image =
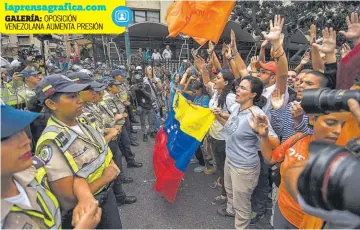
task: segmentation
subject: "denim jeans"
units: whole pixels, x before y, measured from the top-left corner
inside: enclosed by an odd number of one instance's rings
[[[158,113],[155,113],[155,127],[156,131],[160,130],[160,125],[161,119],[160,112],[156,112]]]
[[[138,107],[139,113],[140,114],[140,118],[141,128],[144,134],[148,134],[150,131],[150,133],[155,131],[155,124],[154,124],[156,119],[155,117],[155,113],[153,109],[147,109],[140,107]],[[146,116],[148,121],[149,127],[149,129],[146,128]]]

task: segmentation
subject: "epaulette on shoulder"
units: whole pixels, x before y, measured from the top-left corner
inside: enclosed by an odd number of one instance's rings
[[[46,163],[39,158],[40,157],[34,156],[32,158],[33,166],[37,169],[38,169],[44,166],[45,164]]]
[[[70,139],[70,135],[66,130],[62,130],[55,138],[56,142],[57,141],[60,146],[58,147],[63,147],[68,143]]]

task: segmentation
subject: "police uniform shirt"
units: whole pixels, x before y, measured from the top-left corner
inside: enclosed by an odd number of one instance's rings
[[[1,229],[45,229],[46,227],[42,219],[32,216],[26,214],[22,212],[11,212],[11,208],[12,208],[14,204],[8,201],[10,199],[1,199]],[[24,204],[24,202],[15,204],[19,207],[25,210],[32,210],[38,212],[43,213],[43,211],[37,202],[37,189],[29,186],[30,182],[31,182],[35,179],[36,171],[37,170],[33,167],[25,170],[14,174],[14,179],[24,190],[30,204],[30,206]]]
[[[126,110],[126,108],[124,104],[120,101],[119,97],[111,95],[110,93],[106,92],[103,97],[105,102],[108,107],[113,113],[114,114],[121,114],[125,112]]]
[[[14,106],[14,105],[18,104],[18,98],[14,94],[12,89],[12,85],[9,83],[3,83],[5,84],[1,84],[0,88],[1,92],[1,98],[6,104]]]
[[[78,168],[82,168],[86,164],[90,163],[99,156],[99,150],[97,147],[98,143],[94,136],[87,130],[80,121],[76,127],[70,127],[65,124],[54,117],[50,117],[48,123],[56,123],[62,127],[66,127],[70,129],[78,135],[75,141],[69,146],[67,150],[73,158]],[[60,150],[55,141],[46,141],[38,142],[38,149],[36,155],[42,159],[45,163],[45,167],[48,177],[49,182],[55,181],[69,176],[73,176],[74,173],[64,155]],[[61,140],[57,141],[63,141],[63,145],[67,144],[65,142],[71,137],[66,137]]]
[[[17,92],[18,98],[20,103],[24,103],[24,101],[27,105],[28,103],[30,98],[34,96],[36,96],[35,89],[35,88],[33,89],[29,88],[26,84]]]
[[[101,109],[100,110],[100,106],[95,103],[86,103],[83,112],[80,117],[84,117],[87,121],[89,123],[95,123],[95,124],[97,131],[104,135],[105,131],[105,129],[110,128],[112,128],[115,124],[114,118],[112,117]]]
[[[119,99],[124,101],[128,101],[128,92],[125,86],[123,85],[125,84],[120,84],[122,85],[119,85],[120,92],[118,93],[119,97]]]

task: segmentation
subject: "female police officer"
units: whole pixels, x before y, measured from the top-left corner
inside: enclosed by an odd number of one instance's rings
[[[83,119],[76,119],[82,113],[83,103],[79,97],[78,92],[87,89],[89,85],[75,83],[65,76],[59,75],[51,75],[42,80],[36,87],[36,94],[39,100],[51,114],[45,129],[37,144],[36,154],[46,163],[44,167],[46,171],[51,190],[53,191],[58,198],[63,209],[67,211],[71,210],[74,206],[72,202],[74,196],[73,194],[72,181],[77,177],[84,178],[88,183],[91,191],[99,201],[102,208],[102,218],[97,228],[122,228],[119,214],[114,195],[111,188],[111,182],[116,178],[119,173],[119,169],[113,161],[111,152],[102,135],[97,131]],[[64,226],[69,223],[69,214],[63,223]]]
[[[30,140],[23,130],[28,125],[40,114],[17,110],[1,102],[1,162],[1,224],[1,228],[14,228],[18,229],[23,228],[32,229],[57,228],[61,228],[61,215],[58,201],[54,195],[46,186],[41,186],[40,184],[44,175],[43,162],[36,157],[32,157],[30,150]],[[101,210],[97,205],[93,205],[85,215],[82,215],[74,228],[94,228],[100,220]]]

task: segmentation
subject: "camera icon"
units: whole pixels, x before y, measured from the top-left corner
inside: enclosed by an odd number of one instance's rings
[[[117,6],[112,12],[111,16],[112,20],[116,25],[121,27],[125,27],[132,23],[132,19],[133,15],[132,10],[125,6]]]
[[[119,10],[115,11],[115,21],[117,22],[124,23],[129,22],[129,12],[124,10]]]

